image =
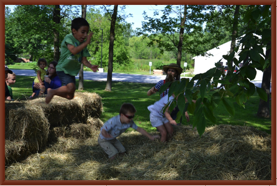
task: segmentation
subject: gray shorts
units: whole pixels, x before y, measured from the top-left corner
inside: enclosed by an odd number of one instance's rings
[[[108,156],[110,158],[119,153],[123,153],[127,151],[125,149],[124,147],[120,142],[120,141],[116,139],[110,140],[101,139],[99,135],[98,140],[98,142],[101,147],[105,152]]]
[[[75,76],[72,76],[68,74],[66,74],[62,71],[56,71],[57,74],[60,80],[61,80],[62,86],[65,85],[69,84],[70,83],[74,83],[76,86],[76,83]]]
[[[150,113],[150,121],[153,127],[158,127],[163,125],[164,124],[169,122],[166,117],[159,116],[155,115],[152,113]]]

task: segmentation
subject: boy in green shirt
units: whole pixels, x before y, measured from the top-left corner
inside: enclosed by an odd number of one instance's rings
[[[75,82],[76,84],[75,76],[79,73],[80,69],[82,63],[89,68],[94,72],[98,71],[98,66],[90,64],[87,59],[90,55],[88,51],[87,46],[90,42],[93,33],[92,32],[88,34],[89,30],[89,23],[83,18],[77,18],[72,21],[71,28],[73,34],[66,35],[61,45],[61,53],[60,58],[56,67],[56,71],[58,76],[62,83],[61,87],[57,89],[49,89],[45,101],[47,104],[51,101],[54,95],[57,95],[69,99],[73,99],[75,91]]]

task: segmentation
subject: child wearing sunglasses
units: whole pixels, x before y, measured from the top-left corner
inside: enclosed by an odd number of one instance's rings
[[[173,95],[169,97],[168,94],[167,95],[161,98],[160,100],[149,106],[148,105],[148,109],[150,112],[150,121],[153,127],[156,127],[159,132],[160,132],[161,136],[161,137],[160,141],[163,142],[167,141],[172,137],[173,133],[173,129],[172,125],[177,125],[176,121],[174,120],[170,114],[169,107],[175,96],[173,93]],[[189,116],[187,112],[185,112],[185,116],[187,120],[188,123],[189,121]],[[163,112],[163,108],[168,104],[169,102],[169,104],[164,113]]]
[[[135,115],[136,111],[135,107],[132,104],[128,103],[124,103],[121,107],[120,111],[118,115],[110,119],[102,126],[100,130],[100,134],[98,138],[98,143],[108,156],[110,160],[112,160],[117,157],[118,153],[120,155],[124,155],[126,152],[126,150],[122,144],[116,138],[124,132],[130,127],[141,133],[143,135],[147,137],[151,140],[153,140],[157,138],[161,138],[157,135],[151,135],[148,133],[143,129],[139,127],[134,123],[133,119]]]

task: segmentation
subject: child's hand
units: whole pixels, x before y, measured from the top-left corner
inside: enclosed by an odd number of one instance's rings
[[[175,120],[171,120],[170,123],[170,124],[174,125],[178,125],[177,124]]]
[[[98,65],[92,65],[91,70],[94,72],[98,71]]]
[[[93,33],[94,32],[90,32],[87,37],[87,42],[90,43]]]
[[[188,123],[189,121],[189,117],[188,112],[185,112],[185,116]]]
[[[158,135],[154,135],[150,137],[152,138],[149,140],[153,140],[152,141],[156,139],[159,139],[161,137]]]

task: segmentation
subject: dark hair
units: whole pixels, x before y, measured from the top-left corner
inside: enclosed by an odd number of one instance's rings
[[[81,18],[76,18],[72,20],[71,26],[71,30],[74,29],[77,31],[78,31],[80,27],[84,26],[88,26],[89,28],[89,23],[85,20],[87,19]]]
[[[5,78],[9,77],[8,76],[8,72],[10,74],[13,74],[13,70],[12,72],[6,65],[5,67]]]
[[[134,106],[130,103],[123,103],[125,104],[121,104],[123,105],[121,106],[119,114],[123,113],[121,114],[127,114],[127,112],[134,113],[136,113],[136,110]]]
[[[50,62],[48,66],[51,64],[55,67],[56,67],[57,63],[56,61],[51,61],[53,62]]]
[[[51,63],[55,68],[55,70],[58,63],[55,61],[53,61],[49,63],[48,68],[50,65]],[[49,77],[51,79],[57,76],[56,70],[55,73],[53,76]],[[47,75],[49,75],[49,73],[47,70]]]
[[[46,59],[42,58],[41,57],[38,61],[37,65],[39,66],[40,62],[44,62],[47,67],[47,63]]]

